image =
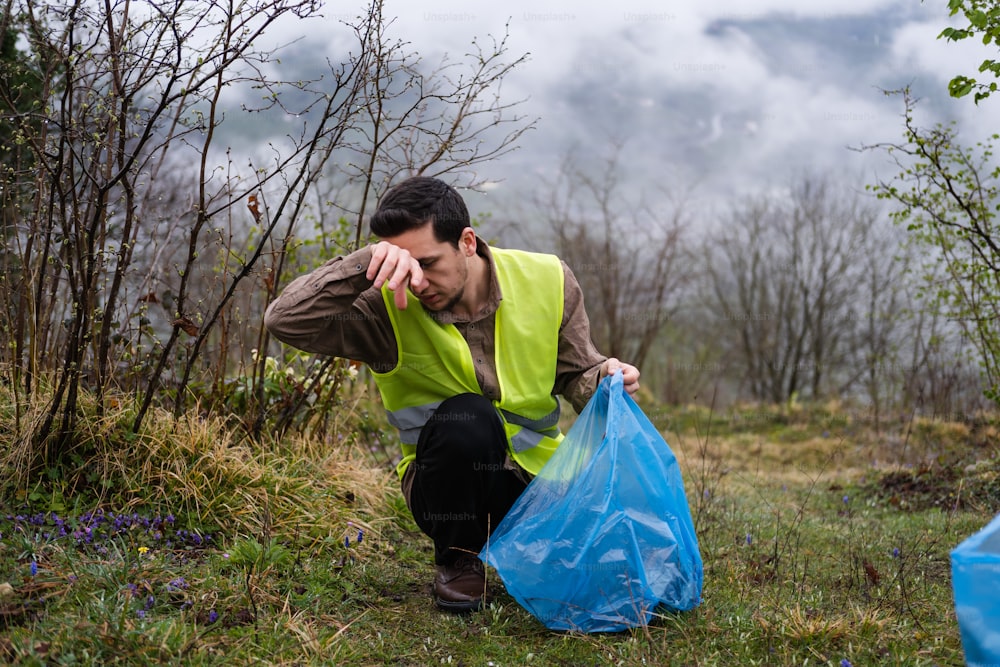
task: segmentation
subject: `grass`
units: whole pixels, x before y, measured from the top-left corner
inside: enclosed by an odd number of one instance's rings
[[[347,404],[339,418],[346,438],[327,443],[299,437],[255,444],[218,419],[154,417],[143,433],[127,437],[128,405],[100,420],[86,420],[70,458],[77,462],[46,475],[28,474],[16,439],[0,441],[0,459],[7,473],[0,522],[0,652],[0,662],[29,665],[81,664],[492,665],[843,665],[963,665],[950,585],[949,550],[1000,511],[995,424],[908,423],[878,430],[856,423],[834,408],[764,408],[755,419],[721,419],[703,411],[646,406],[681,462],[705,568],[703,602],[691,613],[661,613],[650,626],[616,634],[586,635],[549,632],[510,598],[492,575],[492,602],[480,612],[458,617],[437,612],[430,601],[431,546],[411,521],[388,465],[352,427],[359,414]]]

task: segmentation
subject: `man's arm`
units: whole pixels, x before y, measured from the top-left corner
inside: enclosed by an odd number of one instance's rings
[[[346,256],[332,259],[311,273],[297,278],[267,308],[264,320],[269,331],[281,341],[308,352],[344,357],[364,362],[378,371],[391,369],[397,361],[397,347],[381,292],[367,275],[372,256],[372,247],[366,247]]]
[[[564,304],[562,324],[560,328],[558,355],[556,369],[555,393],[563,395],[572,405],[577,412],[581,411],[596,389],[602,365],[606,361],[606,357],[598,352],[592,340],[589,319],[585,309],[582,289],[569,267],[563,262],[564,280]]]
[[[556,372],[555,393],[563,395],[579,413],[596,390],[599,380],[610,373],[622,370],[625,389],[633,395],[638,388],[639,372],[637,368],[613,358],[609,359],[598,352],[592,340],[589,319],[585,309],[582,289],[570,268],[563,262],[564,276],[564,309],[562,325],[560,329],[559,348]]]

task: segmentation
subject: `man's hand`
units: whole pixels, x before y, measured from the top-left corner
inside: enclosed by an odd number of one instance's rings
[[[623,374],[623,385],[625,390],[631,395],[635,395],[639,388],[639,381],[640,371],[634,366],[621,362],[615,358],[609,358],[602,364],[599,377],[603,378],[620,370]]]
[[[427,285],[421,268],[418,261],[412,257],[408,251],[385,241],[381,241],[373,247],[371,260],[366,274],[368,279],[372,280],[375,287],[380,288],[387,282],[390,290],[394,291],[394,302],[398,308],[403,309],[407,308],[407,287],[417,290],[424,289]]]

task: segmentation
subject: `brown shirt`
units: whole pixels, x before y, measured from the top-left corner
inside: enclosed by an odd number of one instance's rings
[[[390,371],[397,363],[397,348],[394,331],[381,293],[365,275],[371,258],[371,247],[365,247],[351,254],[330,260],[311,273],[295,279],[268,308],[265,314],[265,325],[279,340],[305,351],[347,358],[363,362],[377,372]],[[579,413],[596,389],[601,365],[606,358],[597,351],[592,341],[581,289],[570,269],[564,264],[564,311],[560,332],[553,394],[564,396]],[[479,238],[477,252],[487,260],[490,273],[489,295],[486,306],[471,318],[460,317],[447,310],[431,315],[440,322],[454,324],[469,345],[482,394],[493,401],[499,399],[499,388],[494,357],[495,315],[501,299],[517,297],[502,294],[496,275],[496,265],[488,245]]]

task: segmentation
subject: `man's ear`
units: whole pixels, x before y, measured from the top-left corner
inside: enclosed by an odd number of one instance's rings
[[[466,227],[462,232],[459,241],[459,246],[464,255],[468,257],[472,257],[476,254],[477,246],[477,242],[475,232],[472,227]]]

